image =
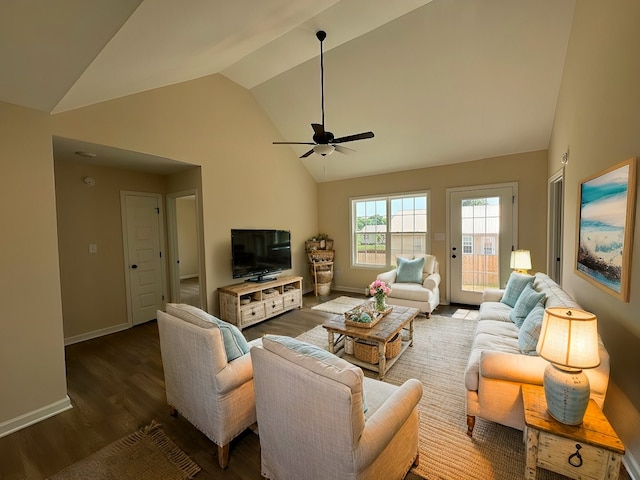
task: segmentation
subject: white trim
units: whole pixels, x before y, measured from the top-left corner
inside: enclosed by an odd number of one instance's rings
[[[98,330],[93,331],[70,337],[64,338],[64,345],[66,346],[85,341],[100,337],[106,335],[119,332],[130,328],[129,323],[124,323],[117,325]]]
[[[65,396],[65,398],[53,403],[6,421],[0,424],[0,438],[4,437],[29,426],[68,410],[72,408],[71,402],[69,396]]]
[[[547,272],[558,284],[562,285],[563,257],[563,249],[562,240],[564,237],[564,202],[565,194],[564,167],[555,173],[548,179],[547,192],[548,203],[547,222]],[[560,258],[560,263],[556,262],[556,258]],[[561,189],[558,193],[558,185]]]

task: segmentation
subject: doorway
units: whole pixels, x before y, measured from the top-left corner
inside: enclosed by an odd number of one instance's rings
[[[175,303],[186,303],[206,310],[206,301],[204,275],[204,269],[202,263],[203,254],[202,227],[198,191],[194,189],[167,195],[167,213],[169,248],[169,270],[171,290],[171,301]]]
[[[125,266],[126,273],[125,278],[127,297],[127,307],[129,325],[133,326],[155,319],[157,310],[163,310],[165,297],[164,264],[162,256],[164,245],[162,198],[161,194],[130,192],[121,191],[121,201]]]
[[[562,280],[562,249],[563,227],[564,189],[564,167],[549,178],[549,184],[548,193],[549,197],[548,202],[549,207],[548,218],[548,248],[547,269],[550,278],[560,285]]]
[[[447,189],[447,219],[449,235],[449,244],[448,269],[449,275],[448,290],[450,303],[478,305],[482,302],[482,293],[485,288],[496,288],[503,287],[510,273],[510,253],[516,244],[517,228],[517,183],[498,185]]]

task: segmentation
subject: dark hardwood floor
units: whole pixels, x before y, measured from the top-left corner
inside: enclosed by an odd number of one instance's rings
[[[156,420],[162,424],[166,432],[202,469],[196,479],[260,479],[259,438],[252,430],[247,430],[232,443],[229,467],[223,471],[218,466],[215,447],[203,434],[181,417],[171,417],[165,400],[164,381],[156,322],[152,321],[125,331],[72,345],[66,348],[66,359],[68,392],[74,408],[0,439],[0,480],[41,480],[86,457],[112,442]],[[304,296],[304,308],[287,313],[244,330],[245,336],[250,340],[268,333],[296,336],[321,323],[332,315],[309,309],[319,302],[341,295],[358,296],[350,293],[333,292],[329,297]],[[444,314],[449,307],[439,307],[438,314]],[[409,473],[407,479],[419,478]]]

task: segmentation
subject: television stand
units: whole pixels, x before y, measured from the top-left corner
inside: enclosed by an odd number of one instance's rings
[[[249,281],[218,288],[220,308],[220,318],[235,325],[241,330],[249,326],[263,321],[292,309],[302,307],[302,276],[281,276],[277,279],[268,279],[264,277],[261,282]]]

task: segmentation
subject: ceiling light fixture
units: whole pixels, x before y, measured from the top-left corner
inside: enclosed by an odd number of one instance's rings
[[[75,154],[83,157],[92,158],[96,157],[96,154],[91,152],[81,151],[76,151]]]
[[[318,144],[313,147],[313,151],[317,154],[324,156],[329,155],[334,152],[335,148],[333,145],[329,144]]]

